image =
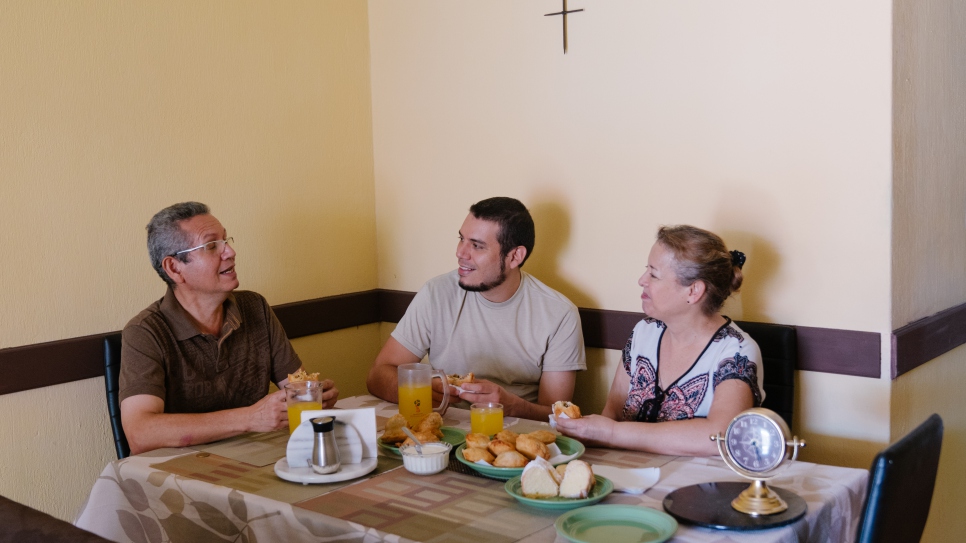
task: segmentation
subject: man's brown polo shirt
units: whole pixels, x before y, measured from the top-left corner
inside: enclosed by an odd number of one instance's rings
[[[147,308],[130,321],[123,329],[119,400],[136,395],[147,394],[164,399],[166,413],[202,413],[249,406],[263,398],[268,393],[270,381],[277,383],[301,367],[301,362],[266,300],[259,294],[248,291],[235,291],[225,302],[225,318],[220,339],[197,330],[169,287],[164,297]]]

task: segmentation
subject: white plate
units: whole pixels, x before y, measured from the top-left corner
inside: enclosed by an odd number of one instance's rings
[[[378,463],[378,458],[365,458],[358,464],[343,464],[340,470],[332,474],[319,474],[313,471],[311,467],[297,468],[291,468],[286,458],[282,458],[275,464],[274,469],[276,475],[285,480],[304,484],[315,483],[330,483],[343,481],[363,476],[373,471]]]

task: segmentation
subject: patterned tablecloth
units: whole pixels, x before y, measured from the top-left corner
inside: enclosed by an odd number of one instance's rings
[[[491,542],[564,543],[552,526],[558,515],[520,505],[503,490],[504,482],[460,472],[464,466],[452,458],[451,469],[432,476],[416,476],[401,468],[401,461],[390,455],[380,456],[377,470],[361,479],[322,485],[304,485],[283,481],[274,474],[274,461],[284,456],[287,431],[246,435],[210,445],[180,449],[164,449],[110,463],[96,480],[87,503],[75,523],[80,527],[118,542],[232,542],[423,541],[438,543]],[[681,525],[671,542],[820,542],[853,541],[869,474],[864,470],[796,462],[770,484],[793,491],[805,500],[809,509],[804,519],[785,527],[754,532],[732,532]],[[641,495],[613,493],[601,503],[641,505],[661,510],[664,496],[678,488],[704,482],[741,480],[718,458],[673,457],[607,449],[588,449],[583,458],[591,463],[625,467],[661,467],[659,483]],[[339,408],[375,407],[380,428],[397,407],[367,395],[339,401]],[[449,409],[443,424],[469,430],[469,411]],[[538,428],[541,423],[507,418],[506,423],[526,432]]]

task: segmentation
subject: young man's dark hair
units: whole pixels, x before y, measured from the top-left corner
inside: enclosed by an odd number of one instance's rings
[[[497,238],[500,245],[500,254],[503,259],[514,247],[523,246],[526,250],[526,255],[520,264],[521,268],[532,253],[535,239],[535,229],[533,220],[527,208],[517,199],[506,197],[493,197],[481,201],[471,206],[469,210],[475,218],[498,223],[500,228]]]

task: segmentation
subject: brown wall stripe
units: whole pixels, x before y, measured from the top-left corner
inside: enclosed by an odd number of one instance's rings
[[[0,395],[54,385],[103,375],[103,339],[108,332],[52,342],[0,349]],[[377,289],[279,305],[273,308],[291,338],[300,337],[378,322],[398,322],[414,296],[412,292]],[[798,326],[799,359],[797,369],[802,370],[877,378],[880,374],[880,337],[878,333]],[[966,304],[895,330],[893,337],[893,378],[966,342]],[[622,349],[632,328],[641,317],[641,313],[581,308],[580,312],[586,345],[593,348]]]
[[[962,304],[904,326],[894,331],[892,338],[892,378],[907,372],[961,345],[966,343],[966,304]]]

